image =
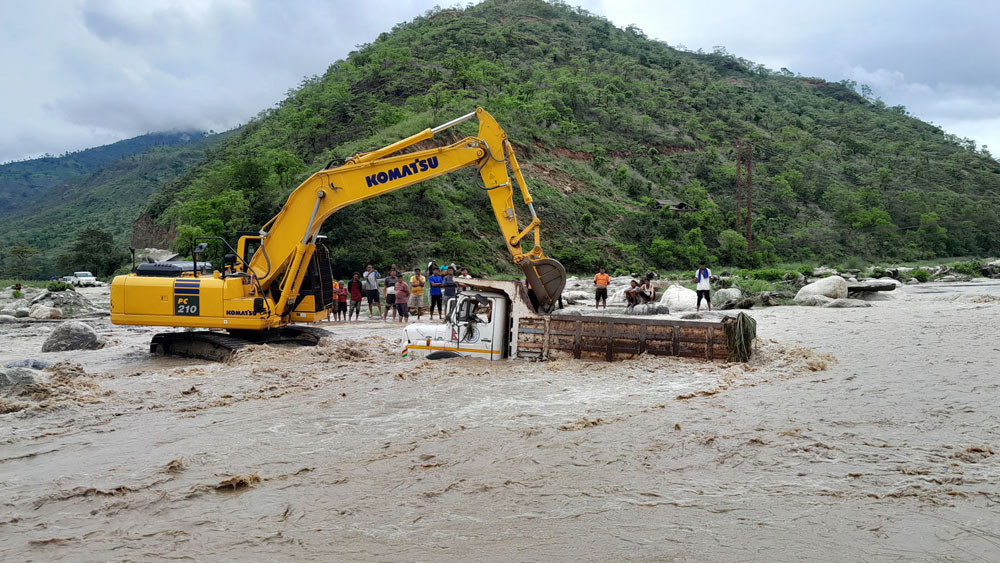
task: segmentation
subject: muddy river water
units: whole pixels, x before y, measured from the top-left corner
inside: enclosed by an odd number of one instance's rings
[[[0,364],[29,357],[58,362],[49,391],[0,416],[0,561],[262,560],[375,561],[645,560],[692,561],[1000,561],[1000,306],[1000,284],[981,283],[903,287],[900,298],[857,309],[778,307],[753,311],[761,338],[755,358],[747,365],[649,357],[613,364],[563,360],[543,363],[454,360],[434,362],[401,358],[398,326],[374,321],[328,326],[336,335],[316,348],[255,348],[229,365],[149,356],[146,345],[155,330],[112,327],[104,317],[88,320],[109,343],[101,351],[38,353],[53,323],[0,324]]]

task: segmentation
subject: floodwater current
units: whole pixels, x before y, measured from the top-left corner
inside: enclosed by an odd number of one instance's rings
[[[929,284],[900,288],[901,297],[854,310],[780,306],[753,312],[761,339],[754,359],[746,365],[648,357],[613,364],[567,360],[538,363],[473,360],[423,361],[400,357],[399,326],[373,321],[329,327],[336,335],[315,348],[256,348],[228,365],[148,355],[148,341],[154,330],[113,327],[104,319],[89,320],[109,343],[94,352],[38,353],[50,324],[0,325],[0,364],[27,357],[65,362],[55,368],[49,387],[0,414],[0,561],[248,560],[387,561],[434,560],[558,560],[799,561],[1000,560],[1000,417],[1000,284],[983,282],[964,285]]]

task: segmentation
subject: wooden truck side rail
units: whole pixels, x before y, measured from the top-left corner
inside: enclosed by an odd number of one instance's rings
[[[565,355],[575,358],[610,361],[632,358],[645,354],[697,358],[707,360],[730,360],[731,352],[726,331],[734,323],[723,321],[701,321],[654,318],[577,315],[544,315],[536,313],[531,305],[526,288],[521,282],[474,279],[462,281],[468,286],[477,290],[501,292],[507,295],[511,302],[511,338],[510,355],[517,358],[532,359],[550,359]],[[748,335],[743,347],[748,350],[755,335]]]
[[[614,361],[636,357],[642,354],[662,355],[697,358],[708,360],[727,360],[729,351],[723,323],[713,321],[692,321],[661,319],[637,319],[582,315],[553,315],[521,318],[517,333],[517,357],[529,359],[555,358],[562,352],[578,359]]]

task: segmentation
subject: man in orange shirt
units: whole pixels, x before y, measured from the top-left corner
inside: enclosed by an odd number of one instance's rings
[[[599,273],[595,275],[594,282],[596,286],[596,298],[595,309],[599,307],[602,302],[606,311],[607,292],[607,288],[610,282],[610,277],[606,272],[605,268],[601,266]]]

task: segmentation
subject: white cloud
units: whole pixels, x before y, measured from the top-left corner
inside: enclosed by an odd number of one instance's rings
[[[0,75],[0,160],[86,148],[150,131],[184,128],[225,129],[243,122],[277,102],[305,76],[320,74],[333,62],[397,24],[421,14],[441,0],[215,0],[48,0],[44,2],[0,1],[0,52],[7,54]],[[776,69],[784,67],[804,75],[869,84],[888,105],[905,105],[914,115],[941,125],[951,132],[1000,148],[995,119],[999,118],[1000,66],[995,62],[1000,40],[993,27],[1000,18],[1000,3],[845,0],[827,3],[780,0],[762,3],[728,0],[582,0],[582,6],[622,27],[635,22],[649,37],[694,49],[724,46],[732,53]]]

